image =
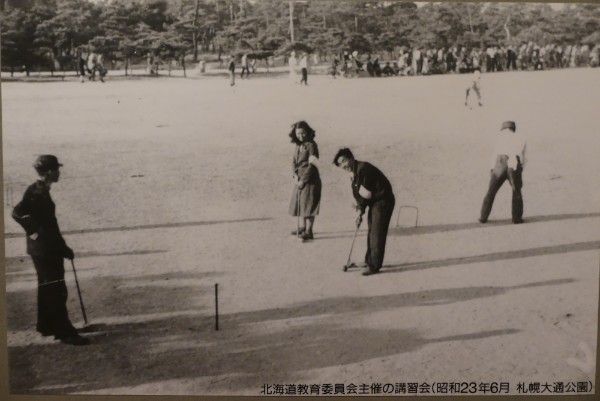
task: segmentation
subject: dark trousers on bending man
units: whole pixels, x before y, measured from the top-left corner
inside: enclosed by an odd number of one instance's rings
[[[369,207],[368,216],[368,224],[367,249],[365,257],[365,261],[371,272],[378,272],[381,268],[383,263],[388,230],[390,221],[392,217],[393,211],[395,204],[395,197],[378,201]]]
[[[492,171],[488,190],[483,201],[480,220],[482,222],[486,222],[491,212],[493,204],[496,194],[505,181],[508,180],[512,188],[512,219],[513,223],[521,223],[523,212],[523,200],[521,191],[522,187],[522,167],[520,161],[516,169],[508,168],[506,162],[506,158],[499,157],[496,166]]]
[[[57,338],[66,338],[77,334],[76,330],[69,319],[66,304],[68,297],[68,293],[64,278],[64,261],[63,256],[31,256],[37,273],[38,283],[37,305],[38,305],[37,323],[36,330],[45,336],[53,335]]]

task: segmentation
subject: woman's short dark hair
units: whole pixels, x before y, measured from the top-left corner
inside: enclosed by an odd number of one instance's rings
[[[346,148],[343,148],[339,149],[334,158],[333,163],[337,166],[339,167],[339,161],[338,161],[340,157],[344,157],[352,159],[354,159],[353,153],[352,153],[350,149],[345,147]]]
[[[290,139],[291,137],[291,142],[297,144],[301,144],[301,143],[296,136],[295,131],[298,128],[304,129],[306,133],[305,142],[312,141],[316,135],[316,132],[308,124],[308,123],[303,120],[295,123],[292,126],[291,132],[289,134]]]

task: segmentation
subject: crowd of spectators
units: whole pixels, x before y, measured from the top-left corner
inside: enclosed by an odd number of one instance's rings
[[[348,77],[355,76],[362,72],[374,77],[399,75],[403,76],[454,73],[468,73],[477,70],[484,72],[519,70],[538,70],[587,66],[594,67],[599,66],[600,45],[567,45],[549,44],[541,47],[530,41],[518,47],[511,46],[491,46],[484,49],[460,47],[433,49],[426,49],[418,48],[401,50],[398,59],[386,61],[383,68],[378,56],[368,54],[360,58],[357,51],[350,53],[344,52],[340,66],[342,75]],[[336,58],[333,63],[332,70],[336,71],[341,61]]]

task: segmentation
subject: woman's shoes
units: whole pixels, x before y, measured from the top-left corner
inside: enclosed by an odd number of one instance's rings
[[[295,230],[291,232],[291,235],[295,235],[302,236],[305,232],[305,227],[302,227],[298,229],[300,230]]]
[[[306,227],[302,227],[298,230],[295,230],[291,232],[291,234],[296,236],[300,236],[303,241],[313,240],[314,239],[312,231],[306,231]]]
[[[313,234],[312,232],[306,232],[302,235],[302,239],[303,241],[312,240],[314,239]]]
[[[62,343],[71,345],[82,346],[90,344],[90,340],[77,334],[76,334],[68,336],[56,338]]]

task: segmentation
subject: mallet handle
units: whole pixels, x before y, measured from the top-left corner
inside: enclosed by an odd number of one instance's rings
[[[85,324],[86,324],[87,326],[88,322],[84,306],[80,289],[76,272],[73,259],[71,259],[71,263],[74,276],[80,305]]]

